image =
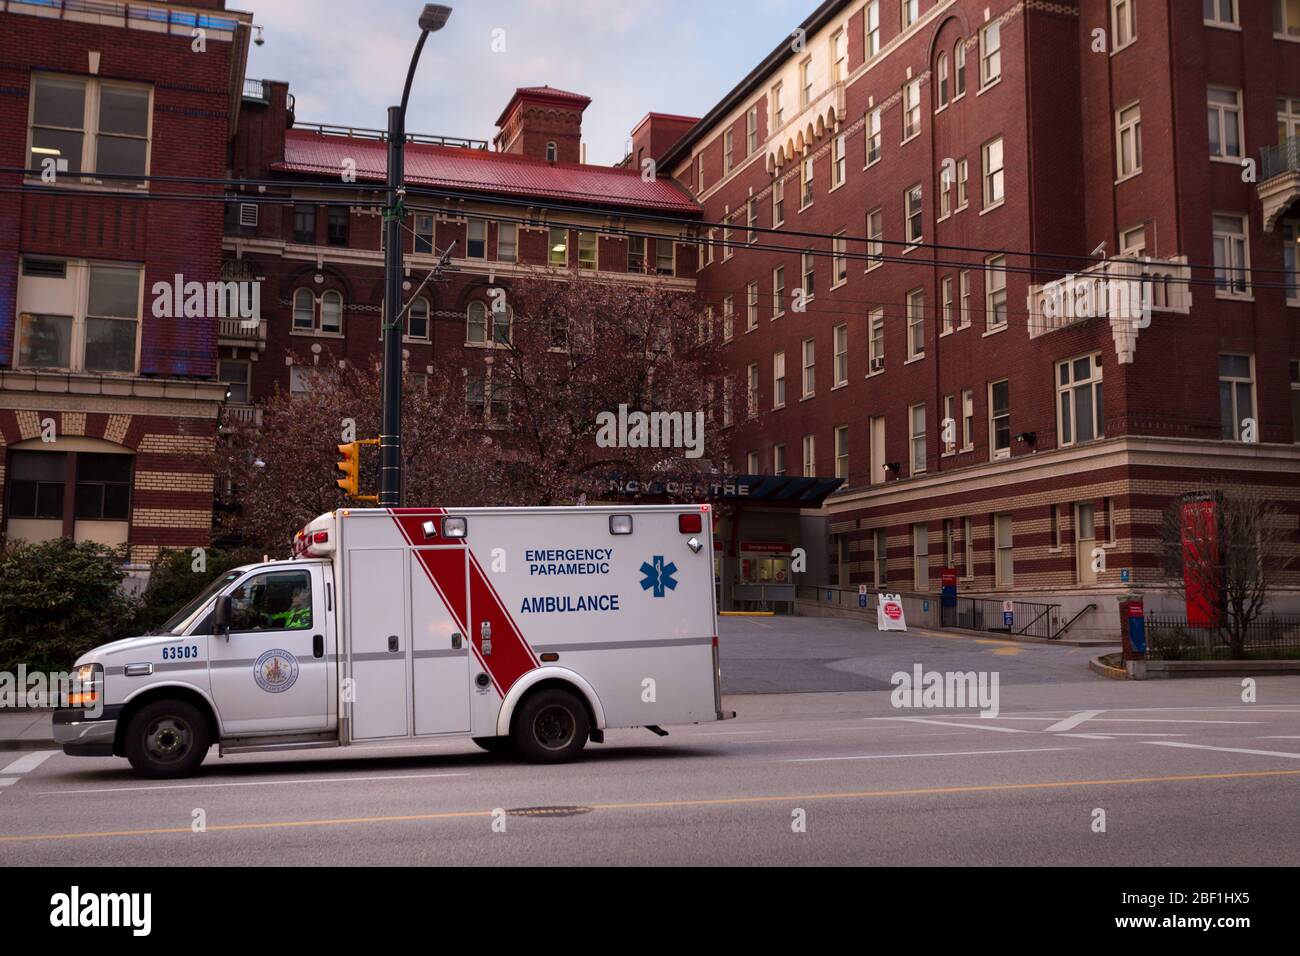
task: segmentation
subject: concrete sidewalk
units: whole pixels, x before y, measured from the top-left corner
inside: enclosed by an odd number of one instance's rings
[[[51,710],[16,709],[14,710],[0,710],[0,751],[9,751],[59,749],[52,736],[52,714]]]

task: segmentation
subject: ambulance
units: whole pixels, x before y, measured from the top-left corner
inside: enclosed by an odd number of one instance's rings
[[[624,507],[349,509],[322,515],[296,534],[292,559],[242,566],[219,577],[154,634],[108,643],[81,656],[74,671],[76,691],[53,716],[55,736],[67,755],[125,756],[137,772],[154,778],[194,775],[213,744],[224,754],[335,747],[364,742],[468,737],[485,750],[545,764],[570,760],[612,728],[645,728],[664,736],[663,725],[709,722],[735,717],[722,710],[714,586],[714,543],[709,504]]]

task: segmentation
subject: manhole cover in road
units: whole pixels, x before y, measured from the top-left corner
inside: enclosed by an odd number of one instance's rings
[[[542,806],[540,807],[533,807],[515,808],[506,810],[507,816],[536,817],[564,817],[580,815],[592,812],[592,808],[580,806]]]

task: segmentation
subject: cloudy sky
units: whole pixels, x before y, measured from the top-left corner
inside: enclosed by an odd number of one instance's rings
[[[406,123],[410,132],[492,139],[494,123],[516,87],[548,84],[592,97],[582,124],[589,162],[610,165],[623,157],[631,127],[650,110],[698,116],[707,111],[815,8],[817,0],[449,0],[454,12],[444,30],[431,35],[422,55]],[[253,46],[247,76],[289,81],[299,121],[377,128],[386,125],[386,108],[398,101],[418,31],[419,0],[229,0],[231,9],[251,9],[264,31],[265,45]],[[504,52],[493,52],[494,38],[504,41]]]

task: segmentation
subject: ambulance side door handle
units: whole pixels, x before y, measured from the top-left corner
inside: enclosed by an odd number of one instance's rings
[[[462,645],[462,635],[459,633],[452,633],[451,643],[452,649],[460,649]]]
[[[324,657],[324,637],[320,633],[313,636],[313,654],[314,658],[319,659]]]
[[[390,635],[387,640],[388,646],[388,650],[391,652],[397,652],[399,649],[399,640],[397,635]]]

